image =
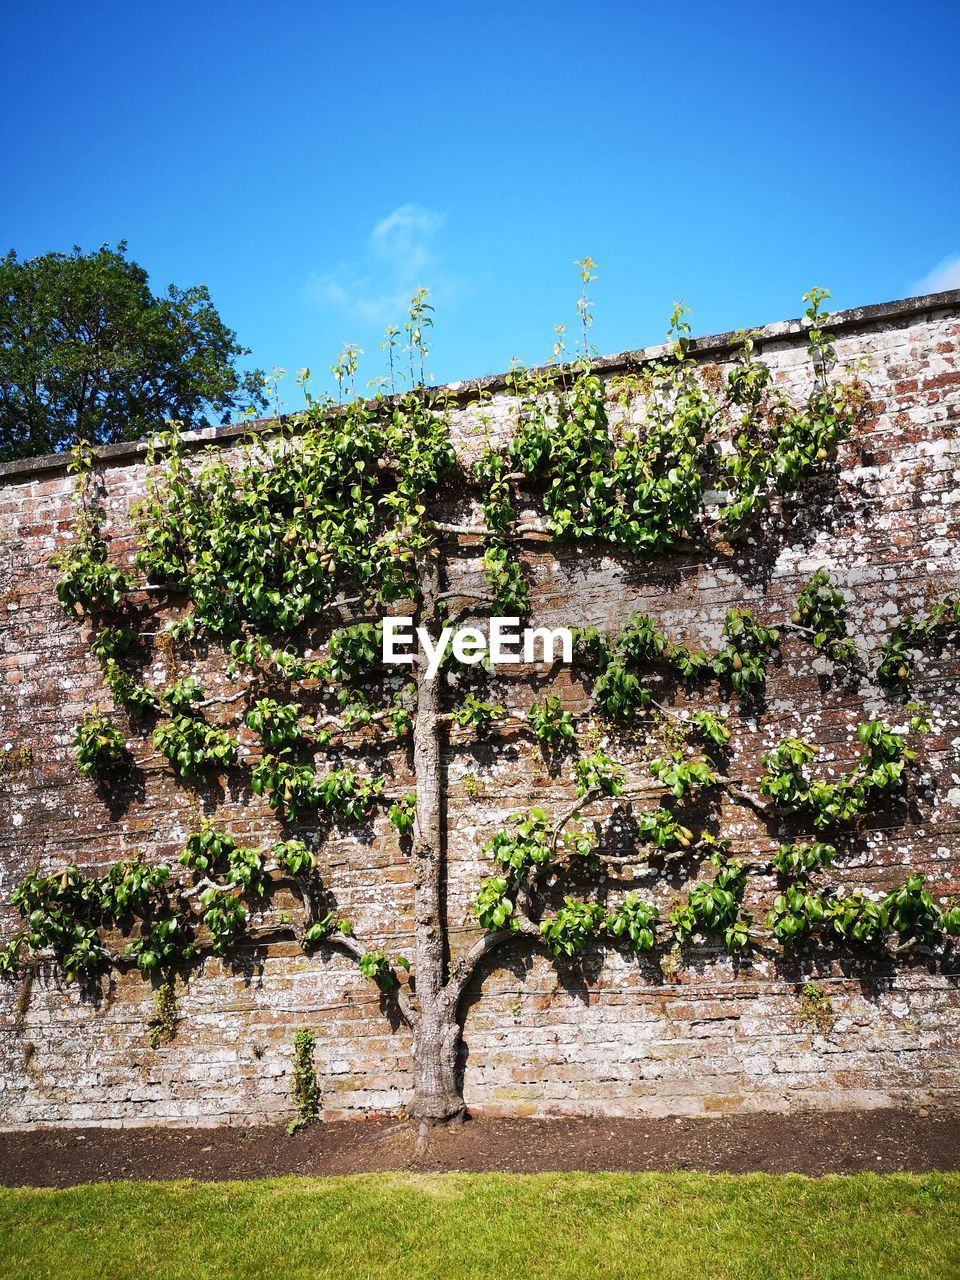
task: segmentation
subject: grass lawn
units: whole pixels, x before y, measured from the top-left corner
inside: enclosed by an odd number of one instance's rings
[[[543,1277],[745,1280],[889,1277],[896,1280],[960,1278],[960,1174],[856,1176],[809,1180],[798,1176],[661,1174],[389,1175],[321,1179],[284,1179],[212,1184],[184,1182],[95,1184],[63,1190],[0,1190],[0,1277],[28,1280],[123,1280],[273,1277],[283,1280],[345,1276],[349,1280],[444,1280]]]

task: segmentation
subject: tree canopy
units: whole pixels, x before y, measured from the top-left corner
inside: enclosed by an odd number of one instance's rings
[[[248,405],[264,406],[261,372],[238,370],[237,360],[250,353],[223,322],[204,285],[183,289],[171,284],[161,296],[152,292],[146,270],[127,256],[123,240],[114,249],[107,245],[87,254],[75,246],[70,254],[53,252],[22,261],[13,250],[0,259],[0,461],[62,451],[83,438],[99,444],[142,438],[161,427],[164,419],[176,419],[189,429],[227,420]]]

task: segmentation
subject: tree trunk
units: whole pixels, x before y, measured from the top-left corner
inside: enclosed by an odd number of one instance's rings
[[[415,1077],[414,1116],[425,1121],[441,1121],[462,1114],[465,1106],[456,1085],[455,1068],[459,1029],[446,987],[445,956],[441,885],[443,871],[442,794],[437,680],[427,680],[425,660],[416,667],[417,707],[413,744],[416,785],[416,828],[414,844],[415,991],[417,1007],[414,1029],[414,1067]],[[439,566],[428,552],[420,566],[422,597],[420,616],[427,626],[434,624],[439,590]]]
[[[460,1037],[460,1028],[456,1018],[456,1011],[450,1009],[448,1000],[441,998],[435,1008],[422,1009],[414,1035],[414,1059],[415,1085],[412,1112],[417,1119],[436,1123],[460,1117],[466,1108],[456,1080],[456,1060]]]

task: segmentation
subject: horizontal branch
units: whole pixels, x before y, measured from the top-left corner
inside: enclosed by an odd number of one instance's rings
[[[549,542],[555,540],[552,533],[541,526],[522,526],[508,530],[494,530],[487,526],[467,525],[442,522],[436,522],[433,527],[437,532],[456,537],[461,537],[507,541],[516,540],[524,540],[538,542]]]

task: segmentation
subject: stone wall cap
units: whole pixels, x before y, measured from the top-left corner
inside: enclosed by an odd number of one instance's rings
[[[825,327],[836,334],[883,325],[894,326],[932,312],[960,310],[960,288],[829,313]],[[188,449],[200,449],[212,443],[227,444],[250,434],[271,434],[284,424],[296,420],[296,413],[219,426],[184,433],[183,440]],[[68,451],[0,463],[0,486],[43,475],[65,473],[70,459]],[[669,344],[658,344],[596,359],[592,366],[599,372],[609,374],[630,372],[665,356]],[[470,380],[451,382],[433,390],[446,390],[458,403],[467,404],[480,393],[491,394],[506,388],[508,373],[498,373]],[[773,323],[751,330],[757,337],[757,348],[780,341],[788,343],[806,333],[808,326],[804,319],[797,318]],[[94,451],[99,461],[123,465],[136,463],[146,456],[147,440],[139,440],[100,446]],[[743,330],[698,337],[689,342],[689,353],[701,360],[728,353]]]

